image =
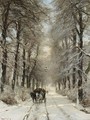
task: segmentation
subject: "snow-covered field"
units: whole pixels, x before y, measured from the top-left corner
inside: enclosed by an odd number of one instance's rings
[[[0,120],[90,120],[90,114],[87,114],[83,112],[76,108],[75,103],[73,103],[69,100],[68,99],[66,96],[62,96],[58,94],[53,91],[49,93],[48,93],[46,97],[47,97],[46,105],[45,103],[39,103],[41,104],[37,103],[33,104],[33,103],[30,99],[17,105],[12,105],[14,106],[7,105],[0,101]]]

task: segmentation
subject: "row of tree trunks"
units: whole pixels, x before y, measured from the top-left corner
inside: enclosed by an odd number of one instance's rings
[[[1,47],[0,48],[1,55],[0,59],[1,63],[1,84],[0,88],[2,93],[4,90],[4,84],[6,84],[6,80],[8,79],[8,85],[10,85],[11,86],[13,90],[15,90],[15,86],[18,85],[24,87],[31,87],[31,80],[32,80],[35,68],[36,67],[37,57],[33,56],[32,54],[39,56],[36,54],[38,54],[36,46],[38,46],[39,42],[40,42],[39,39],[41,39],[40,31],[41,27],[41,23],[42,17],[40,16],[47,16],[43,13],[45,12],[45,14],[47,10],[48,9],[44,8],[43,3],[41,5],[41,1],[15,0],[1,0],[0,3],[0,13],[1,17],[0,22],[0,29],[2,34],[2,38],[0,38]],[[28,52],[29,50],[31,55],[28,56]],[[31,60],[29,62],[28,59],[29,56]],[[23,44],[26,43],[25,45]]]
[[[8,2],[6,6],[4,6],[4,8],[2,16],[2,22],[3,20],[2,27],[2,44],[1,42],[2,46],[2,55],[3,53],[2,58],[2,71],[1,84],[1,92],[5,91],[4,90],[3,87],[4,89],[4,85],[6,81],[6,76],[7,62],[7,50],[6,39],[7,35],[8,23],[8,19],[10,7],[10,3]]]

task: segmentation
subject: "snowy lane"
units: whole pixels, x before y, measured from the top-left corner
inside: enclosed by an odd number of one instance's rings
[[[58,118],[58,120],[64,120],[64,119],[67,120],[90,120],[90,114],[87,114],[83,112],[78,110],[78,109],[75,108],[75,104],[71,102],[71,101],[67,99],[67,97],[59,95],[55,93],[51,94],[48,96],[49,101],[48,99],[48,103],[50,101],[52,101],[54,107],[56,108],[57,107],[59,110],[59,116],[62,116],[60,117],[64,116],[65,118],[60,119]],[[57,120],[57,119],[51,119],[53,120]],[[56,104],[56,107],[55,106]],[[57,112],[56,113],[57,115]]]
[[[49,118],[46,107],[45,103],[39,103],[41,104],[37,103],[36,103],[29,116],[27,120],[49,120]]]
[[[52,92],[54,93],[50,93],[45,97],[47,98],[46,103],[47,104],[43,103],[34,103],[33,105],[33,103],[30,99],[27,101],[20,103],[22,104],[17,105],[9,106],[5,104],[2,102],[0,102],[0,120],[90,120],[90,114],[87,114],[75,108],[75,104],[70,101],[67,97],[59,95],[59,94]]]
[[[47,106],[46,104],[48,111],[50,120],[71,120],[67,114],[58,106],[61,104],[55,103],[57,102],[53,99],[56,98],[57,99],[57,96],[55,94],[51,95],[53,94],[49,94],[47,98],[47,104],[46,102]],[[59,99],[57,100],[59,101],[61,101]],[[59,98],[59,95],[58,97]]]

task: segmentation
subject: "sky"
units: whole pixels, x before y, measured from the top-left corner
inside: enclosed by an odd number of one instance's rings
[[[53,0],[43,0],[44,2],[44,3],[48,4]]]

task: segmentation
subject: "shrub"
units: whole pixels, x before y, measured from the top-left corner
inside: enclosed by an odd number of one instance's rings
[[[9,94],[4,93],[2,94],[0,99],[5,103],[11,105],[17,104],[17,102],[14,96],[11,95],[13,94],[7,93]]]

